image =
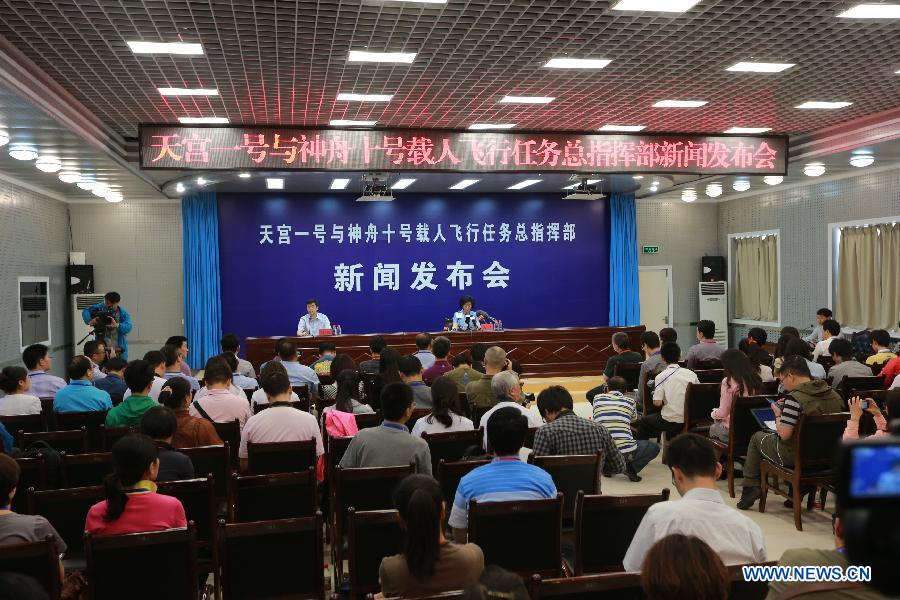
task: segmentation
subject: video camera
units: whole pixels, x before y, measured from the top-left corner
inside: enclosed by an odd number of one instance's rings
[[[95,330],[102,328],[105,329],[111,327],[114,320],[114,312],[107,308],[97,308],[90,312],[91,319],[96,319],[96,323],[94,326]]]

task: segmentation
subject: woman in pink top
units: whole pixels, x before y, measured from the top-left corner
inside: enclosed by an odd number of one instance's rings
[[[724,377],[721,383],[720,405],[710,413],[714,421],[710,429],[710,436],[727,443],[729,434],[728,425],[734,397],[755,395],[762,391],[762,381],[759,373],[745,354],[738,349],[729,349],[722,353],[720,359],[723,365]]]
[[[844,440],[859,439],[859,423],[863,412],[868,412],[873,416],[876,428],[874,437],[889,436],[888,421],[896,415],[900,415],[900,390],[892,390],[886,395],[885,408],[886,416],[882,414],[876,402],[872,398],[867,399],[868,405],[866,409],[861,408],[863,399],[857,396],[849,400],[848,405],[850,416],[843,435]]]
[[[113,535],[164,530],[172,528],[185,528],[187,524],[184,508],[179,500],[173,497],[156,493],[155,481],[159,467],[157,446],[147,435],[134,434],[122,438],[112,446],[113,472],[105,478],[104,483],[107,499],[92,506],[87,514],[85,531],[95,536]]]
[[[323,411],[326,432],[331,437],[348,437],[355,436],[358,430],[354,414],[367,413],[373,412],[370,406],[359,402],[360,374],[354,369],[344,369],[337,373],[336,378],[337,391],[335,404]]]

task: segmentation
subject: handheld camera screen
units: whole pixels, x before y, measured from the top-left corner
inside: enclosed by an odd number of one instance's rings
[[[881,446],[860,446],[852,448],[851,457],[850,498],[900,498],[900,445],[883,445]]]

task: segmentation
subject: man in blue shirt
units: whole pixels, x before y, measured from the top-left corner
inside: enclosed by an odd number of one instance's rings
[[[232,382],[234,386],[243,390],[247,389],[254,390],[259,388],[259,384],[255,378],[246,377],[239,372],[238,359],[235,354],[228,352],[223,352],[221,356],[228,364],[230,369],[232,370]]]
[[[55,412],[65,413],[99,411],[111,409],[112,405],[110,395],[106,392],[95,387],[92,382],[93,368],[89,359],[83,356],[76,356],[71,361],[68,368],[70,383],[58,391],[54,399],[53,408]]]
[[[512,407],[498,409],[487,421],[487,435],[495,456],[491,463],[475,469],[460,480],[449,519],[449,524],[457,541],[465,544],[467,536],[469,503],[472,499],[483,502],[556,498],[557,490],[551,476],[541,468],[520,461],[518,455],[528,433],[528,421],[520,411]]]
[[[431,334],[424,332],[417,335],[415,341],[418,350],[412,355],[419,359],[423,369],[427,369],[433,365],[436,359],[434,355],[431,351],[433,340]]]
[[[107,350],[105,343],[101,340],[90,340],[83,345],[83,355],[88,358],[91,362],[94,374],[94,383],[108,376],[101,369],[100,365],[106,362]]]
[[[98,319],[92,314],[99,310],[105,310],[111,313],[112,320],[106,327],[107,337],[111,337],[115,332],[117,335],[115,340],[110,339],[110,342],[115,342],[117,347],[121,349],[117,354],[127,361],[128,355],[128,345],[126,335],[132,331],[133,325],[129,312],[119,305],[121,298],[119,293],[111,291],[105,294],[104,301],[85,308],[82,313],[84,323],[93,327],[98,324]]]
[[[33,344],[24,350],[22,356],[23,361],[28,371],[28,376],[31,382],[30,394],[42,398],[51,398],[66,385],[65,380],[48,373],[52,366],[52,359],[49,354],[49,348],[42,344]]]
[[[107,360],[105,365],[108,372],[106,377],[94,380],[94,385],[99,389],[105,391],[111,395],[124,395],[129,388],[124,380],[124,371],[128,363],[124,360],[118,357],[114,357]]]
[[[297,326],[297,335],[305,337],[312,336],[314,337],[319,335],[321,329],[331,329],[330,321],[326,315],[318,312],[318,304],[316,299],[308,299],[306,305],[307,314],[303,315],[300,319]]]
[[[319,379],[314,370],[307,366],[300,363],[297,353],[296,345],[292,340],[286,339],[281,343],[279,350],[279,357],[286,370],[292,386],[306,385],[309,391],[310,395],[318,394]]]

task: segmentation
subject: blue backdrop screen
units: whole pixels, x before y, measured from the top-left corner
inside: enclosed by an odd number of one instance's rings
[[[502,320],[505,328],[540,327],[604,326],[608,321],[609,289],[609,211],[606,201],[564,201],[557,195],[451,195],[402,194],[395,202],[356,202],[351,195],[249,194],[218,194],[223,330],[242,336],[292,335],[308,298],[317,298],[321,310],[346,333],[360,333],[439,330],[458,307],[460,297],[467,294],[475,298],[477,307]]]

